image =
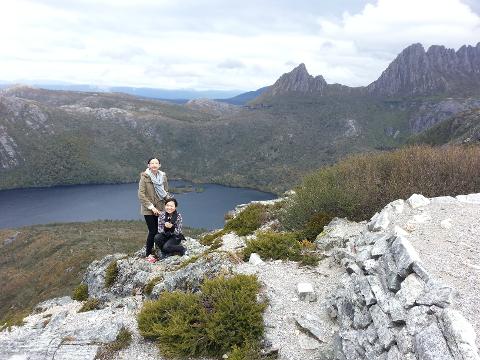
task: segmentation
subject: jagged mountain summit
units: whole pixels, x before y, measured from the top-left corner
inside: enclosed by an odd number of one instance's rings
[[[418,43],[408,47],[401,52],[376,81],[367,86],[368,93],[381,96],[406,96],[461,93],[478,92],[480,85],[480,42],[475,46],[463,46],[457,51],[436,45],[432,46],[426,51],[422,45]]]
[[[319,96],[350,93],[349,94],[383,97],[444,95],[459,95],[478,94],[480,87],[480,42],[475,46],[462,46],[458,51],[437,45],[430,46],[426,52],[420,42],[407,47],[396,57],[379,78],[367,86],[359,87],[353,87],[337,84],[327,84],[322,75],[314,76],[310,75],[303,63],[294,68],[291,72],[283,74],[270,88],[259,96],[254,102],[258,102],[275,96],[294,93],[298,94]]]
[[[282,94],[293,91],[305,93],[317,93],[322,94],[327,87],[327,83],[321,75],[314,77],[308,73],[305,64],[302,63],[290,72],[282,75],[269,90],[270,95]]]

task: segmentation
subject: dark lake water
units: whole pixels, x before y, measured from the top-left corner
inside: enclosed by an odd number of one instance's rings
[[[45,188],[8,190],[0,191],[0,228],[7,228],[56,222],[71,222],[101,220],[105,219],[116,220],[124,220],[143,219],[140,213],[140,207],[137,195],[138,183],[129,184],[103,185],[85,185]],[[213,229],[223,227],[224,221],[224,214],[238,205],[255,200],[267,200],[275,198],[275,195],[246,188],[236,188],[212,184],[192,184],[196,187],[201,187],[204,192],[192,192],[174,195],[179,203],[178,211],[182,213],[185,226]],[[170,188],[183,186],[189,184],[182,181],[169,181]]]

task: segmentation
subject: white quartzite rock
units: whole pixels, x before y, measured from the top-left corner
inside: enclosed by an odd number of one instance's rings
[[[430,202],[430,200],[422,195],[417,194],[413,194],[406,202],[410,205],[410,207],[414,209],[424,206],[428,205]]]
[[[317,300],[317,297],[313,288],[312,284],[304,282],[302,282],[297,284],[297,290],[298,296],[300,300],[312,302]]]
[[[389,224],[390,224],[389,213],[387,207],[380,212],[381,213],[376,213],[371,219],[367,226],[370,231],[380,231],[385,230],[387,229]]]
[[[459,311],[448,308],[442,311],[439,317],[441,327],[455,359],[476,360],[480,360],[480,357],[475,343],[476,335],[472,325],[467,321]]]
[[[254,253],[250,254],[249,263],[255,266],[259,265],[264,263],[264,262],[260,257],[258,254]]]

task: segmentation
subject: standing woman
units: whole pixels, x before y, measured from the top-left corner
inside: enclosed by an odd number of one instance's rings
[[[164,208],[164,200],[168,195],[168,187],[166,174],[158,169],[161,167],[158,158],[152,158],[147,161],[148,167],[145,172],[140,173],[140,177],[138,195],[141,205],[141,211],[144,216],[148,229],[148,234],[146,242],[146,257],[149,262],[155,262],[156,260],[152,253],[154,242],[154,238],[158,231],[158,216]]]

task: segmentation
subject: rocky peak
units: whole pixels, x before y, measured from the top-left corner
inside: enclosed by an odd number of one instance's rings
[[[325,79],[321,75],[314,77],[308,73],[305,64],[302,63],[288,73],[283,74],[267,92],[270,95],[276,95],[290,92],[309,93],[323,93],[327,86]]]
[[[367,87],[367,91],[371,94],[379,96],[405,96],[428,95],[443,93],[451,93],[455,92],[466,93],[478,92],[478,88],[480,84],[480,43],[475,46],[463,46],[457,51],[433,44],[426,52],[421,44],[417,43],[409,46],[402,51],[377,80]]]

